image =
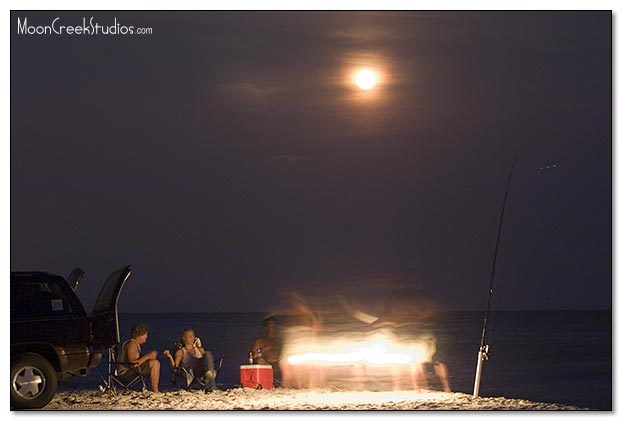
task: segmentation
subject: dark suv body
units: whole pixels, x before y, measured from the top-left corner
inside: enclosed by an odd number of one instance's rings
[[[131,273],[131,266],[126,266],[112,273],[107,279],[99,294],[92,313],[88,315],[71,286],[63,277],[45,272],[11,272],[11,322],[10,327],[11,349],[11,407],[19,409],[41,408],[54,397],[58,381],[77,375],[87,375],[90,368],[94,367],[102,360],[102,354],[93,351],[110,347],[119,343],[117,301],[123,285]]]

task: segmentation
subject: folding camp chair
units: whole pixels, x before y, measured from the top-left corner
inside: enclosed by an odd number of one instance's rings
[[[115,346],[108,348],[108,370],[106,379],[97,369],[97,371],[104,384],[99,386],[99,390],[103,393],[109,393],[110,396],[117,396],[120,391],[127,391],[134,390],[138,385],[142,386],[141,391],[143,392],[147,391],[146,382],[145,384],[144,376],[132,368],[130,368],[123,375],[119,375],[118,368],[124,365],[129,367],[131,363],[126,363],[117,361],[117,350]]]
[[[206,386],[206,382],[199,378],[191,374],[183,367],[178,367],[172,371],[171,379],[172,383],[176,388],[180,388],[184,389],[188,391],[193,390],[205,390]],[[220,357],[214,360],[214,369],[216,373],[214,379],[214,386],[217,387],[216,379],[218,378],[218,374],[222,367],[224,359],[224,357]],[[193,378],[185,387],[179,384],[175,379],[182,378]]]
[[[116,360],[116,353],[120,340],[118,306],[118,300],[121,289],[131,273],[131,265],[119,269],[108,276],[98,296],[90,318],[91,324],[91,340],[93,349],[99,350],[108,349],[108,368],[106,377],[102,376],[101,372],[95,367],[104,384],[98,387],[103,392],[107,392],[116,396],[118,388],[128,389],[140,382],[144,390],[146,390],[144,379],[138,372],[135,376],[118,376],[117,367],[121,365]],[[76,287],[83,273],[78,267],[72,273],[70,277]]]

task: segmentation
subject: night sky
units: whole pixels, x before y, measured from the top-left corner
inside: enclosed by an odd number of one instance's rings
[[[128,263],[135,269],[120,298],[120,311],[263,311],[279,301],[285,291],[326,297],[357,285],[383,288],[378,279],[398,279],[447,309],[484,309],[503,194],[513,157],[518,158],[508,199],[497,263],[495,309],[611,309],[612,269],[612,12],[399,12],[11,12],[11,270],[45,270],[65,276],[77,265],[87,272],[78,292],[89,310],[107,274]],[[17,16],[33,25],[48,25],[58,15],[65,24],[77,24],[93,15],[100,23],[153,27],[153,36],[55,36],[17,35]],[[362,91],[352,82],[355,70],[365,67],[376,71],[379,83],[371,91]]]

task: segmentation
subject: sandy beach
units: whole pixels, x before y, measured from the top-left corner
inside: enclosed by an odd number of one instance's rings
[[[460,393],[401,391],[383,392],[361,391],[345,391],[325,389],[317,390],[260,390],[236,388],[224,391],[216,391],[207,395],[200,391],[183,391],[165,392],[157,395],[150,392],[129,392],[113,397],[98,391],[61,392],[43,409],[48,410],[578,410],[582,408],[559,404],[535,402],[526,400],[497,397],[473,399],[471,395]]]

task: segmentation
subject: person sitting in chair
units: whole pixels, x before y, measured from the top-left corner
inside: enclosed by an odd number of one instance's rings
[[[117,362],[118,363],[117,372],[119,377],[123,377],[138,373],[144,377],[150,378],[151,386],[151,390],[155,393],[160,393],[158,388],[160,372],[160,364],[157,358],[157,351],[151,351],[143,355],[141,353],[141,345],[146,343],[148,335],[148,326],[144,324],[140,323],[133,326],[131,330],[131,338],[123,343]]]
[[[214,368],[214,361],[211,352],[205,350],[202,346],[200,339],[196,337],[193,329],[185,329],[182,333],[181,342],[172,355],[168,348],[163,352],[168,358],[173,369],[174,381],[176,385],[185,389],[189,389],[193,384],[197,380],[203,384],[205,393],[215,390],[215,385],[216,371]]]

